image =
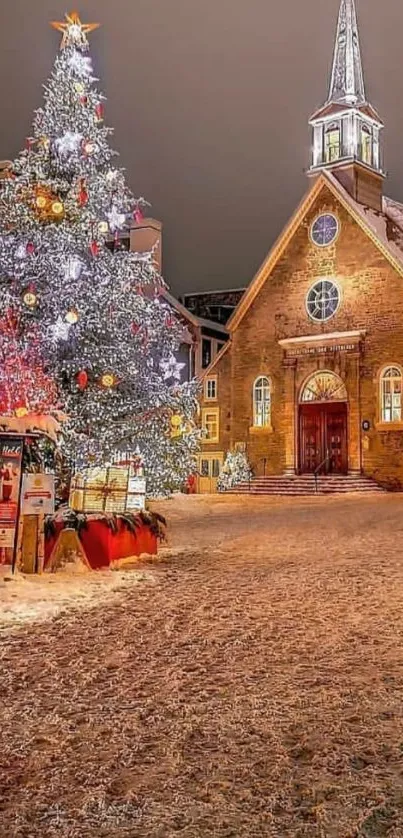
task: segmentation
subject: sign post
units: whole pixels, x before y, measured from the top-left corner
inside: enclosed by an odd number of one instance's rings
[[[16,559],[18,528],[20,513],[20,501],[22,474],[22,462],[24,446],[24,437],[13,434],[1,433],[0,438],[0,564],[10,564],[14,573]]]

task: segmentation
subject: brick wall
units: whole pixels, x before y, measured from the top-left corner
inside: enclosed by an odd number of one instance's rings
[[[302,223],[273,271],[233,335],[231,347],[213,371],[219,375],[219,393],[221,438],[217,448],[224,450],[241,440],[247,442],[249,457],[259,474],[263,470],[262,458],[267,458],[266,473],[281,473],[285,470],[291,429],[296,421],[299,392],[306,378],[319,369],[330,369],[338,373],[346,384],[349,402],[349,452],[355,463],[359,463],[367,474],[388,485],[403,485],[403,430],[379,430],[379,373],[389,363],[403,364],[403,280],[328,189],[324,189]],[[316,335],[360,329],[367,331],[361,358],[343,352],[320,356],[298,358],[294,369],[285,370],[283,349],[278,345],[278,340],[305,335]],[[305,307],[306,295],[312,284],[320,277],[335,278],[341,290],[342,300],[337,314],[324,324],[316,324],[308,317]],[[252,389],[254,381],[259,374],[268,375],[272,382],[272,428],[262,430],[252,429]],[[335,212],[341,224],[339,238],[330,248],[320,249],[311,242],[308,234],[310,226],[317,214],[326,211]],[[361,430],[362,419],[370,420],[371,428],[366,435]],[[231,413],[229,434],[227,417]]]

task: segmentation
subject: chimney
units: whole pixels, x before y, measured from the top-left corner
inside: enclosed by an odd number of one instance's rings
[[[160,273],[162,269],[162,225],[160,221],[150,218],[145,218],[138,222],[134,222],[130,231],[130,251],[142,253],[153,251],[154,259]]]

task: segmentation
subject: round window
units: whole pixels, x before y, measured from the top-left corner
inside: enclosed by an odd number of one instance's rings
[[[310,233],[312,241],[319,247],[325,247],[330,245],[337,237],[339,230],[339,224],[337,218],[332,214],[328,213],[319,215],[312,224]]]
[[[340,303],[340,291],[336,284],[330,280],[324,279],[316,282],[311,288],[308,293],[306,303],[307,311],[310,317],[316,321],[323,322],[331,318],[336,312]]]

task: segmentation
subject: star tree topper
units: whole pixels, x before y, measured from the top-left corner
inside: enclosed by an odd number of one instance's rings
[[[83,24],[81,21],[77,12],[71,12],[70,14],[66,14],[66,22],[62,22],[52,21],[50,25],[55,29],[63,33],[63,36],[60,48],[63,49],[66,47],[85,47],[89,44],[86,35],[99,27],[100,23]]]

